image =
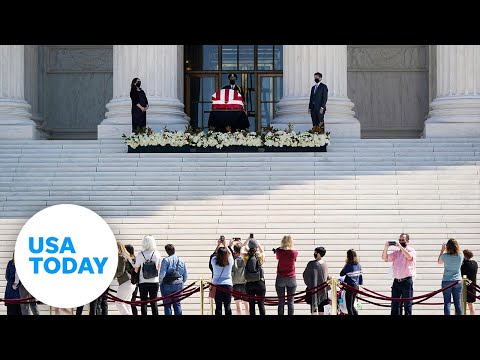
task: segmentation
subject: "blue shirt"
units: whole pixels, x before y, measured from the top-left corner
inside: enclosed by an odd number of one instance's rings
[[[345,276],[344,282],[348,285],[352,286],[356,285],[356,286],[364,284],[363,283],[363,279],[361,266],[358,264],[346,264],[340,273],[340,276]]]
[[[171,273],[175,270],[177,270],[179,274],[183,277],[172,282],[172,284],[176,284],[185,283],[187,279],[188,274],[185,262],[176,255],[174,254],[167,257],[162,260],[159,275],[159,283],[162,283],[163,279],[167,273]],[[177,266],[178,263],[178,268]]]
[[[213,268],[213,279],[212,283],[215,285],[228,285],[233,286],[232,277],[231,273],[233,265],[233,256],[229,254],[228,259],[228,264],[224,267],[216,265],[216,255],[211,260],[211,264]]]
[[[452,255],[444,253],[441,258],[444,264],[444,272],[443,276],[442,281],[456,281],[462,279],[461,272],[461,267],[463,260],[463,254],[456,255]]]

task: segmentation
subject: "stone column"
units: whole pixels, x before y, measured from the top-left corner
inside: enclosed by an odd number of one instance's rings
[[[436,82],[437,86],[436,97],[431,104],[431,109],[425,122],[424,137],[480,137],[480,45],[437,45],[436,50],[437,77]]]
[[[31,119],[30,106],[25,99],[25,94],[24,90],[25,84],[25,80],[24,45],[0,45],[0,139],[34,139],[38,138],[38,133],[36,129],[36,125]]]
[[[180,64],[179,55],[180,45],[113,45],[113,98],[106,106],[108,110],[106,117],[98,127],[98,138],[119,138],[124,134],[131,134],[131,112],[130,85],[133,78],[138,77],[142,82],[142,87],[146,94],[149,104],[146,117],[148,126],[157,131],[165,127],[169,130],[183,130],[188,123],[188,119],[184,112],[184,104],[179,100],[178,87],[178,78],[183,75],[183,60]]]
[[[45,127],[45,122],[43,118],[43,113],[42,94],[41,87],[43,87],[42,75],[40,69],[41,58],[40,57],[40,45],[25,45],[24,53],[25,61],[25,99],[31,106],[31,118],[36,124],[38,131]]]
[[[325,130],[331,132],[331,137],[354,138],[360,138],[360,123],[354,116],[352,109],[354,105],[348,98],[347,93],[347,45],[284,45],[283,82],[283,97],[277,105],[276,113],[272,122],[273,126],[282,129],[286,128],[288,123],[293,123],[295,131],[304,131],[312,128],[312,121],[308,109],[310,90],[314,83],[314,73],[318,71],[323,74],[322,81],[328,88],[328,100],[326,105],[325,124]]]

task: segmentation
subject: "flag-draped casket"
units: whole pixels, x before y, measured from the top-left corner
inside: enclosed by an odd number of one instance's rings
[[[244,110],[244,103],[241,95],[237,90],[227,89],[222,89],[216,91],[212,96],[212,110],[210,114],[208,124],[209,128],[214,127],[215,131],[226,132],[228,127],[230,127],[232,131],[248,129],[250,125],[246,114]]]

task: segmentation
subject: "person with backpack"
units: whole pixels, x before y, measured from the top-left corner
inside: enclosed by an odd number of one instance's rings
[[[134,271],[140,273],[139,282],[140,299],[143,301],[156,299],[159,288],[159,266],[161,258],[160,254],[156,249],[156,242],[154,237],[150,235],[146,235],[143,239],[142,244],[143,250],[138,253],[136,257]],[[151,307],[152,315],[158,315],[158,306],[156,301],[150,301]],[[147,315],[147,303],[141,303],[141,315]]]
[[[211,263],[213,270],[213,275],[212,284],[215,285],[215,302],[216,306],[215,311],[215,315],[222,315],[222,304],[225,310],[225,315],[232,315],[231,306],[231,292],[233,288],[232,277],[233,256],[229,248],[224,244],[225,240],[219,239],[217,245],[215,252],[216,255],[211,259]]]
[[[188,276],[187,269],[185,262],[176,255],[175,254],[175,248],[173,244],[165,244],[165,250],[168,256],[162,260],[160,270],[159,278],[160,290],[163,297],[167,296],[182,290],[186,281]],[[176,296],[163,300],[164,308],[164,315],[172,315],[172,304],[175,315],[182,315],[181,303],[177,295]]]
[[[246,285],[245,274],[245,263],[242,256],[241,252],[244,245],[238,240],[233,247],[234,251],[232,273],[233,290],[246,295],[245,283]],[[236,315],[242,315],[242,304],[245,310],[245,314],[249,314],[249,306],[248,302],[239,295],[234,294],[233,296],[236,306]]]
[[[133,269],[133,266],[130,261],[130,256],[123,243],[117,241],[118,257],[117,269],[115,276],[117,280],[119,285],[116,297],[122,300],[126,301],[130,301],[133,292],[135,288],[135,285],[131,283],[131,273]],[[124,302],[116,301],[115,304],[121,316],[122,315],[132,315],[132,311],[130,305]],[[127,269],[127,263],[129,266]],[[127,270],[130,269],[130,272]]]
[[[276,282],[275,285],[278,298],[278,315],[284,315],[285,295],[285,289],[289,297],[287,298],[288,310],[288,315],[294,315],[294,301],[293,294],[295,293],[297,285],[296,280],[296,276],[295,263],[299,252],[293,248],[293,241],[291,235],[285,235],[282,239],[280,248],[274,249],[273,250],[278,261]]]
[[[356,251],[353,249],[349,249],[347,252],[347,257],[345,261],[345,265],[341,271],[339,276],[345,276],[344,282],[351,287],[357,290],[359,289],[359,286],[363,284],[363,279],[362,270]],[[355,307],[355,302],[357,295],[357,291],[349,289],[345,289],[345,299],[348,315],[359,315]]]
[[[264,262],[264,250],[257,241],[252,236],[248,242],[248,253],[244,256],[245,268],[246,292],[248,295],[264,297],[266,292],[264,272],[262,267]],[[249,311],[250,315],[255,315],[255,305],[257,302],[259,309],[259,315],[265,315],[265,303],[264,299],[249,299]]]

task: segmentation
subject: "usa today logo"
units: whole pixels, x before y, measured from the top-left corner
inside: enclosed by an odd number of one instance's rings
[[[66,308],[72,308],[90,303],[104,293],[111,283],[115,275],[118,259],[118,253],[115,236],[107,223],[96,213],[84,207],[71,204],[53,205],[40,211],[27,221],[18,235],[15,247],[15,264],[20,280],[33,297],[45,304],[55,307]]]

